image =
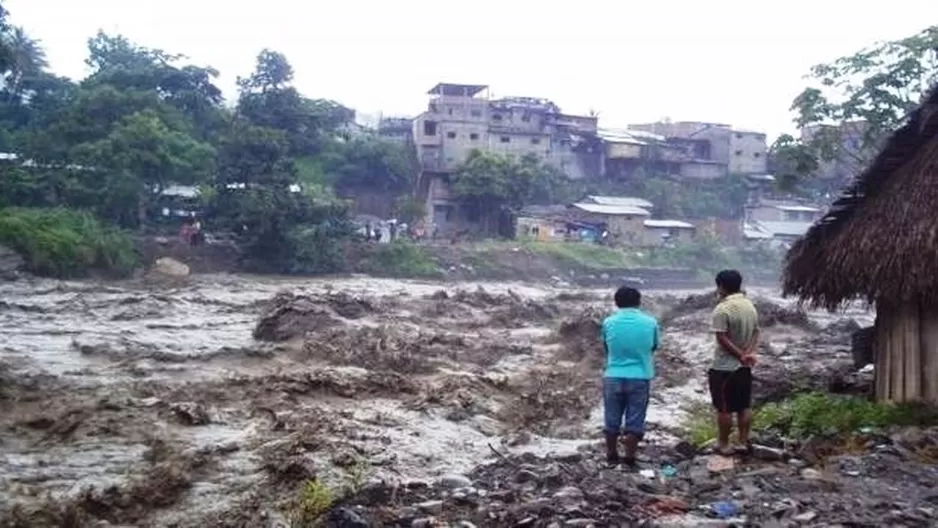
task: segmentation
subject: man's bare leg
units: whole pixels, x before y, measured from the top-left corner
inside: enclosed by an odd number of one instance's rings
[[[732,414],[721,412],[717,412],[718,436],[718,441],[717,446],[718,452],[723,453],[727,452],[730,448],[729,444],[729,440],[732,428]]]
[[[740,446],[748,450],[750,447],[750,441],[751,419],[752,417],[750,408],[737,413],[738,429],[738,437]]]

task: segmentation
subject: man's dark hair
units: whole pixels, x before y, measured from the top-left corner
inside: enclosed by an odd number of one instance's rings
[[[635,288],[623,286],[617,290],[614,297],[616,306],[619,308],[634,308],[640,306],[641,302],[641,293]]]
[[[718,273],[715,279],[716,285],[729,294],[739,293],[741,291],[742,281],[742,275],[736,270],[723,270]]]

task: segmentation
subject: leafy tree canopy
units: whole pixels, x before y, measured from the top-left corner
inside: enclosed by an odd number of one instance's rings
[[[803,131],[801,144],[805,149],[793,151],[794,141],[786,138],[775,147],[789,160],[784,162],[789,170],[797,170],[801,177],[818,168],[804,159],[806,151],[818,161],[838,161],[847,165],[849,173],[854,174],[867,165],[885,138],[900,126],[909,114],[922,100],[925,93],[938,82],[938,26],[932,26],[915,35],[894,41],[884,42],[829,63],[814,66],[808,75],[813,83],[794,99],[791,110],[796,113],[795,124]]]

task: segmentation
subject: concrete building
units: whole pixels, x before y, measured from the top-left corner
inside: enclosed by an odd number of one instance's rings
[[[729,174],[760,175],[767,173],[768,144],[765,133],[755,131],[733,130],[730,140],[730,154],[728,170]]]
[[[393,141],[408,145],[413,144],[413,119],[404,117],[381,117],[378,122],[377,127],[377,132],[380,137]]]
[[[758,241],[763,240],[787,244],[796,240],[806,233],[811,226],[820,218],[822,211],[817,207],[799,203],[762,200],[760,203],[747,206],[743,226],[744,237],[750,241]]]
[[[610,235],[610,243],[616,245],[640,245],[644,242],[645,232],[644,221],[650,217],[650,213],[646,209],[632,205],[605,205],[590,203],[576,203],[569,206],[579,221],[605,225]]]
[[[644,221],[644,230],[643,245],[648,246],[655,246],[667,244],[678,244],[691,242],[695,238],[696,228],[694,225],[687,222],[676,220],[663,220],[649,219]]]
[[[672,150],[677,149],[678,154],[671,153],[670,160],[676,167],[676,173],[672,167],[670,173],[689,179],[712,179],[732,174],[762,174],[766,173],[767,157],[767,147],[765,134],[758,132],[735,130],[728,124],[685,121],[679,122],[663,122],[628,125],[629,130],[649,133],[664,137],[666,143]]]
[[[835,182],[846,182],[850,180],[867,167],[878,151],[879,145],[865,146],[868,142],[866,136],[870,128],[866,121],[858,120],[843,123],[839,126],[827,125],[814,125],[803,127],[800,131],[802,143],[809,145],[815,143],[830,145],[834,146],[833,159],[827,160],[819,160],[819,168],[815,175],[818,178]]]
[[[597,134],[597,118],[593,116],[579,116],[564,114],[557,105],[546,99],[523,97],[489,99],[487,86],[440,83],[428,92],[430,99],[426,111],[413,120],[412,135],[421,169],[420,190],[426,198],[429,220],[441,233],[468,228],[475,221],[464,216],[449,191],[449,179],[474,149],[519,157],[531,154],[560,169],[572,180],[603,175],[603,145]]]

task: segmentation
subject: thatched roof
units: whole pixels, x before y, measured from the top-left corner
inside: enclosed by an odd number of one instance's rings
[[[860,175],[827,212],[789,251],[783,278],[784,295],[795,295],[812,304],[833,310],[846,301],[859,298],[871,302],[921,302],[938,304],[938,87],[935,87],[921,106],[912,113],[905,125],[894,134],[867,170]]]

